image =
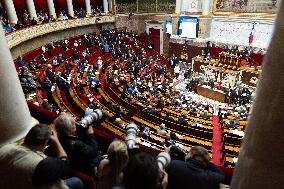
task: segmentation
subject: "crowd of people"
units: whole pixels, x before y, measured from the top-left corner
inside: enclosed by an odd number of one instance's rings
[[[134,33],[111,31],[102,31],[98,34],[87,34],[73,39],[56,41],[42,47],[40,55],[28,61],[22,57],[18,58],[17,63],[19,74],[27,99],[32,98],[35,91],[40,90],[47,95],[40,104],[38,101],[34,103],[53,111],[59,112],[59,108],[52,101],[52,92],[57,87],[68,93],[69,87],[78,87],[81,94],[80,98],[84,98],[89,105],[84,116],[88,116],[96,109],[105,107],[115,113],[112,121],[125,128],[126,123],[121,122],[127,113],[120,105],[112,102],[107,102],[101,106],[94,100],[96,92],[100,87],[100,79],[99,74],[106,71],[106,78],[109,84],[121,90],[121,97],[146,113],[162,115],[164,119],[188,126],[202,126],[202,124],[191,117],[199,117],[205,120],[210,120],[215,110],[215,106],[203,100],[197,100],[176,91],[173,84],[174,72],[174,66],[165,64],[167,61],[139,41],[139,36]],[[156,169],[152,163],[157,159],[149,154],[128,154],[124,142],[116,141],[110,145],[107,156],[103,156],[100,152],[100,146],[97,142],[92,127],[85,128],[75,126],[75,120],[68,114],[62,113],[54,122],[60,141],[68,156],[68,164],[74,169],[98,179],[98,187],[105,188],[118,184],[125,188],[139,188],[139,186],[148,188],[165,188],[163,183],[168,179],[168,188],[179,188],[174,184],[177,179],[179,183],[195,184],[202,188],[202,183],[187,180],[181,181],[184,177],[175,175],[176,171],[171,172],[171,169],[180,169],[183,163],[200,168],[194,175],[205,176],[202,172],[205,168],[213,172],[217,172],[217,176],[211,176],[219,182],[204,184],[214,189],[225,177],[217,167],[209,163],[209,158],[203,157],[204,164],[191,159],[190,155],[186,158],[185,152],[179,154],[183,154],[178,162],[173,161],[163,173],[163,179],[156,175],[145,175],[145,179],[149,177],[153,179],[147,183],[142,183],[138,180],[133,183],[128,183],[144,174],[140,173],[134,174],[135,166],[143,166],[148,163],[152,165],[151,169]],[[239,109],[238,105],[232,109],[226,107],[220,108],[219,113],[220,118],[237,117],[247,117],[247,109]],[[180,147],[177,141],[179,136],[167,129],[167,125],[161,124],[158,133],[168,139],[166,143]],[[140,126],[140,136],[147,139],[152,131],[146,126]],[[175,111],[181,115],[176,119],[170,114],[162,114],[163,107]],[[104,55],[110,54],[114,61],[108,68],[104,67],[105,62]],[[86,86],[95,93],[86,95],[84,91]],[[184,170],[183,174],[191,175],[193,173]],[[149,160],[141,162],[141,157]],[[235,111],[243,112],[236,116]],[[117,162],[113,157],[122,159]],[[117,152],[116,147],[124,152]],[[208,153],[204,148],[202,154]],[[119,153],[120,157],[112,154]],[[77,184],[81,186],[77,179]]]
[[[26,27],[33,26],[39,24],[43,24],[58,21],[66,20],[74,18],[84,18],[88,16],[103,16],[104,14],[102,10],[104,9],[100,6],[95,7],[93,6],[91,10],[92,10],[92,12],[87,14],[85,10],[86,9],[80,8],[79,10],[75,10],[73,15],[69,15],[64,11],[60,11],[57,16],[51,16],[41,10],[37,12],[37,18],[31,18],[29,14],[26,9],[23,12],[22,19],[19,19],[17,23],[10,23],[5,10],[0,3],[0,20],[3,27],[6,33],[10,33],[16,30],[18,30]]]
[[[23,144],[18,144],[14,143],[5,145],[0,148],[0,161],[2,178],[0,182],[1,186],[5,188],[33,188],[37,187],[52,188],[61,188],[82,189],[86,183],[81,177],[73,173],[78,171],[82,174],[86,174],[96,181],[98,189],[110,189],[114,188],[127,189],[138,189],[142,188],[157,189],[177,189],[185,187],[211,189],[219,188],[219,184],[224,181],[224,173],[215,165],[210,162],[210,157],[206,149],[200,146],[192,147],[190,151],[186,154],[179,149],[173,150],[176,146],[173,143],[170,147],[165,147],[165,151],[156,156],[138,149],[134,150],[128,147],[124,141],[116,140],[110,143],[106,155],[101,156],[98,150],[100,144],[97,142],[92,125],[89,125],[85,128],[76,125],[75,119],[68,113],[63,113],[53,121],[55,126],[53,129],[44,124],[35,125],[28,133]],[[179,159],[171,161],[170,154],[179,150]],[[17,178],[17,182],[13,181]]]
[[[207,86],[211,88],[209,89],[222,91],[225,95],[225,103],[227,103],[231,105],[233,104],[241,106],[250,104],[253,99],[253,97],[252,95],[254,90],[251,89],[247,87],[236,87],[228,89],[229,88],[222,87],[221,83],[215,82],[212,80],[207,81],[209,82],[205,82],[201,79],[199,78],[195,78],[191,77],[193,78],[189,78],[189,82],[188,82],[186,87],[191,93],[192,91],[197,93],[197,86],[200,85]]]
[[[128,34],[123,32],[105,31],[99,34],[88,34],[76,39],[56,41],[41,48],[42,52],[39,58],[33,59],[27,64],[20,56],[17,62],[20,69],[19,74],[28,100],[35,95],[34,89],[40,89],[44,95],[42,100],[35,102],[35,104],[45,107],[49,110],[59,112],[59,108],[53,102],[52,92],[57,86],[68,95],[68,91],[71,86],[79,87],[82,99],[88,103],[95,98],[93,94],[85,94],[84,87],[87,86],[97,94],[100,87],[100,80],[98,76],[104,62],[101,57],[91,58],[92,50],[93,47],[97,48],[99,52],[111,54],[116,61],[109,67],[107,74],[107,80],[115,86],[121,89],[121,97],[131,104],[142,110],[142,112],[158,114],[167,120],[187,126],[200,126],[204,125],[192,118],[199,117],[205,120],[210,120],[214,111],[214,104],[209,103],[203,99],[194,99],[180,92],[175,90],[173,83],[174,74],[171,65],[166,66],[163,59],[156,54],[151,54],[151,51],[141,45],[136,34],[132,33]],[[121,123],[121,116],[125,113],[122,107],[109,102],[104,105],[115,112],[115,123]],[[179,115],[177,120],[169,113],[162,112],[162,108],[167,108],[177,112]],[[220,112],[228,112],[224,115],[236,114],[225,106],[224,108],[220,108]],[[247,109],[242,110],[242,114],[236,115],[242,118],[248,115]],[[125,123],[122,122],[120,126],[124,127]],[[86,78],[82,77],[86,71]],[[60,54],[56,54],[57,49]],[[40,74],[40,78],[35,76]],[[238,105],[235,110],[238,111]],[[45,71],[41,71],[43,67]],[[61,68],[59,72],[57,68]]]

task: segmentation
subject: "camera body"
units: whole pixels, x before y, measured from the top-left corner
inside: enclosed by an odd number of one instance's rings
[[[84,128],[90,127],[88,126],[90,125],[95,121],[96,121],[100,120],[103,116],[103,112],[99,109],[95,109],[93,112],[81,119],[81,121],[77,122],[77,125],[79,125],[83,127]]]

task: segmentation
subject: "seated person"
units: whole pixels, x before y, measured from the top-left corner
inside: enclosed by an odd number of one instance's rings
[[[181,160],[172,160],[166,170],[167,171],[169,180],[168,185],[168,189],[182,189],[186,188],[197,189],[215,189],[219,188],[219,184],[224,181],[225,175],[217,166],[210,162],[210,157],[206,149],[199,146],[195,146],[190,149],[189,153],[185,157],[185,161]]]
[[[66,189],[70,188],[75,189],[82,189],[83,185],[81,180],[75,177],[70,178],[64,181],[61,179],[65,179],[69,177],[72,171],[68,163],[69,162],[67,156],[58,139],[56,132],[52,132],[48,125],[42,124],[38,124],[30,129],[30,130],[26,136],[22,145],[15,143],[5,145],[0,148],[0,164],[1,168],[0,171],[1,177],[0,182],[1,188],[13,189],[26,188],[49,188]],[[47,157],[43,152],[46,148],[48,141],[50,141],[56,150],[58,158]]]
[[[32,25],[37,25],[38,23],[38,22],[35,17],[33,19],[32,17],[31,24]]]
[[[127,147],[125,143],[125,142],[118,140],[114,140],[109,146],[107,152],[107,154],[104,159],[100,162],[98,170],[98,180],[99,180],[97,188],[100,189],[112,189],[112,187],[117,186],[121,186],[122,184],[122,180],[123,176],[122,172],[126,165],[128,161],[128,154]]]
[[[231,121],[227,121],[225,125],[223,126],[230,128],[230,129],[234,129],[235,127],[234,121],[232,119]]]
[[[48,61],[46,57],[42,54],[40,56],[40,60],[45,63]]]
[[[36,68],[37,69],[41,68],[41,64],[35,59],[32,59],[30,62],[30,64]]]
[[[23,56],[19,56],[17,60],[17,61],[19,65],[20,66],[24,66],[26,62],[24,60],[22,57]]]
[[[14,28],[8,23],[4,28],[6,33],[10,33],[10,32],[14,31]]]
[[[169,137],[170,135],[168,131],[166,130],[165,125],[163,122],[159,127],[158,134],[163,135],[161,136]]]
[[[86,117],[87,116],[94,112],[94,106],[91,102],[86,109],[84,117],[85,116]]]
[[[200,116],[204,119],[206,119],[206,120],[210,118],[210,117],[207,110],[203,111],[205,112],[202,112]]]
[[[96,137],[94,135],[94,131],[92,126],[86,127],[88,128],[83,128],[85,133],[76,133],[77,127],[76,129],[75,120],[70,114],[66,113],[61,113],[60,116],[55,119],[54,124],[59,136],[61,142],[69,157],[70,157],[71,165],[74,169],[85,173],[89,175],[94,175],[95,171],[95,167],[98,163],[97,156],[98,158],[98,149]],[[78,136],[77,134],[81,134],[83,136]]]
[[[182,114],[178,119],[178,123],[184,125],[188,125],[188,123],[185,117],[187,116],[184,114]]]
[[[24,27],[21,21],[18,21],[15,25],[14,28],[17,29],[15,30],[20,29]]]

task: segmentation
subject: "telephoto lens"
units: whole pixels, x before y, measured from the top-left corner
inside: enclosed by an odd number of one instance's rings
[[[87,127],[95,121],[96,121],[100,120],[103,116],[103,114],[101,110],[99,109],[97,109],[95,110],[87,116],[82,119],[79,123],[79,125],[85,128]]]
[[[126,135],[125,139],[128,149],[132,149],[137,148],[139,147],[136,145],[136,139],[138,127],[135,125],[137,124],[131,123],[127,125],[126,128]]]
[[[157,159],[158,165],[161,171],[163,170],[167,167],[171,160],[171,158],[169,154],[165,152],[162,152],[158,154]]]

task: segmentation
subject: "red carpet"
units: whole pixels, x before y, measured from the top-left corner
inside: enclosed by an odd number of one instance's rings
[[[219,122],[219,117],[214,115],[213,116],[213,134],[212,151],[212,162],[217,165],[220,166],[222,166],[222,132],[221,126]]]

